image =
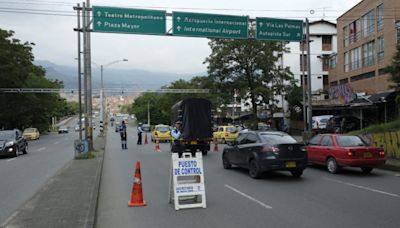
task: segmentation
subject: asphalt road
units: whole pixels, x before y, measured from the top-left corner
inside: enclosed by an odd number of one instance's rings
[[[128,129],[128,150],[121,150],[119,134],[112,131],[108,132],[105,157],[101,184],[97,222],[97,228],[120,227],[234,227],[364,227],[399,227],[400,221],[400,178],[398,173],[381,170],[375,170],[369,175],[363,175],[359,169],[346,169],[337,175],[329,174],[324,168],[314,167],[308,167],[300,179],[295,179],[287,172],[278,172],[266,175],[260,180],[251,179],[246,170],[235,168],[231,170],[223,170],[221,159],[221,146],[219,152],[210,152],[204,159],[205,181],[207,208],[189,209],[175,211],[173,205],[168,203],[169,172],[171,155],[169,151],[169,144],[161,144],[161,152],[155,152],[153,143],[140,146],[136,145],[136,130],[131,125]],[[135,165],[135,161],[140,161],[142,177],[144,197],[147,203],[146,207],[129,208],[127,204],[131,195]]]
[[[39,140],[31,141],[28,142],[29,149],[28,154],[13,158],[0,158],[0,194],[1,198],[0,203],[0,224],[4,223],[19,207],[39,190],[42,186],[74,157],[74,140],[78,138],[78,132],[74,132],[74,125],[77,120],[73,120],[69,122],[70,130],[68,134],[51,133],[47,135],[42,134]],[[98,129],[94,134],[98,133]]]

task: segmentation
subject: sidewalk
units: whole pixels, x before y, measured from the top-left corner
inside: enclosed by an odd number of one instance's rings
[[[94,147],[98,152],[94,152],[96,158],[83,160],[72,160],[67,164],[53,177],[29,200],[18,210],[12,215],[3,227],[8,228],[68,228],[85,228],[94,227],[97,203],[105,144],[105,137],[97,137],[94,143]]]

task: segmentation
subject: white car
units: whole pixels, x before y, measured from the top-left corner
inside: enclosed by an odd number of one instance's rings
[[[312,125],[313,131],[315,131],[319,132],[325,130],[329,119],[334,116],[332,115],[323,115],[319,116],[313,116],[312,119]]]

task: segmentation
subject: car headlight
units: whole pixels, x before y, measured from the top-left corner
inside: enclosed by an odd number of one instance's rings
[[[6,147],[13,146],[14,145],[14,141],[10,141],[5,144]]]

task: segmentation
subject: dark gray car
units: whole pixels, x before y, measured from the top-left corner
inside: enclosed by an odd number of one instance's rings
[[[16,157],[22,153],[27,155],[28,149],[28,144],[25,138],[23,137],[22,136],[22,132],[17,129],[13,129],[15,130],[10,130],[0,131],[0,156],[12,156]]]
[[[278,170],[290,171],[294,177],[300,177],[307,165],[307,153],[303,144],[299,143],[292,137],[284,132],[274,131],[265,131],[261,132],[251,131],[240,133],[239,137],[228,146],[224,148],[222,156],[223,166],[226,169],[230,169],[234,165],[245,168],[249,170],[249,175],[253,178],[259,178],[263,172]]]

